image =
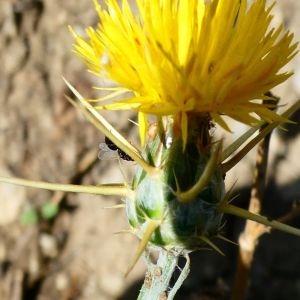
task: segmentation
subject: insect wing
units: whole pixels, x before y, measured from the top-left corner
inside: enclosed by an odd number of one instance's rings
[[[118,154],[117,152],[112,150],[108,147],[106,143],[100,143],[99,146],[100,152],[99,150],[98,157],[101,160],[109,160],[116,159],[118,158]]]

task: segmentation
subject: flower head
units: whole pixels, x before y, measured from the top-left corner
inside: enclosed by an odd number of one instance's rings
[[[250,7],[245,0],[136,0],[138,11],[130,8],[127,0],[122,0],[121,6],[114,0],[106,0],[107,8],[103,8],[94,0],[100,20],[97,29],[87,28],[87,41],[75,34],[76,39],[75,50],[93,73],[112,79],[119,85],[111,96],[120,95],[116,101],[100,105],[99,108],[112,109],[134,109],[139,113],[140,131],[142,138],[147,126],[146,116],[150,114],[158,116],[173,116],[180,128],[183,139],[186,142],[189,114],[205,114],[225,128],[229,128],[221,116],[226,115],[241,122],[251,125],[262,119],[270,122],[280,118],[258,99],[265,99],[264,93],[286,80],[292,74],[280,72],[281,68],[288,63],[296,53],[297,45],[292,42],[293,35],[288,32],[283,32],[282,26],[272,29],[270,25],[273,17],[271,13],[272,7],[267,7],[265,0],[255,0]],[[128,97],[128,91],[133,93]]]

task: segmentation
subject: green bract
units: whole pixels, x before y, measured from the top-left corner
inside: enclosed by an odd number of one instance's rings
[[[191,201],[184,203],[180,198],[180,192],[192,188],[200,178],[210,158],[210,146],[205,150],[197,144],[197,138],[190,137],[183,152],[182,148],[183,142],[180,135],[176,136],[169,132],[162,136],[157,134],[153,141],[147,144],[143,154],[145,160],[162,171],[157,174],[148,174],[138,165],[133,182],[133,197],[126,199],[128,221],[135,232],[141,239],[145,234],[149,222],[157,222],[157,227],[151,235],[149,239],[150,244],[181,253],[189,252],[200,248],[207,244],[207,240],[218,234],[221,226],[222,213],[218,212],[217,206],[224,198],[225,193],[223,176],[220,168],[216,168],[207,186]]]

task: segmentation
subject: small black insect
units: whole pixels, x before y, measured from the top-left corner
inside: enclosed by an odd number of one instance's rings
[[[118,149],[118,148],[110,139],[105,136],[105,143],[109,149],[113,151],[117,151]]]
[[[133,161],[133,159],[127,154],[122,150],[117,147],[109,138],[105,137],[105,143],[109,149],[113,151],[117,151],[119,157],[124,160],[129,161]]]

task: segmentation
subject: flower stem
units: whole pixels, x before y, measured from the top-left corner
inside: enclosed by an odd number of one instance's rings
[[[137,300],[146,300],[151,299],[156,300],[163,299],[172,300],[187,277],[190,271],[190,262],[188,256],[186,256],[186,263],[173,287],[170,289],[170,282],[173,276],[173,274],[178,265],[178,261],[179,255],[160,249],[159,256],[158,260],[156,264],[149,265],[148,270],[146,274],[145,280]]]

